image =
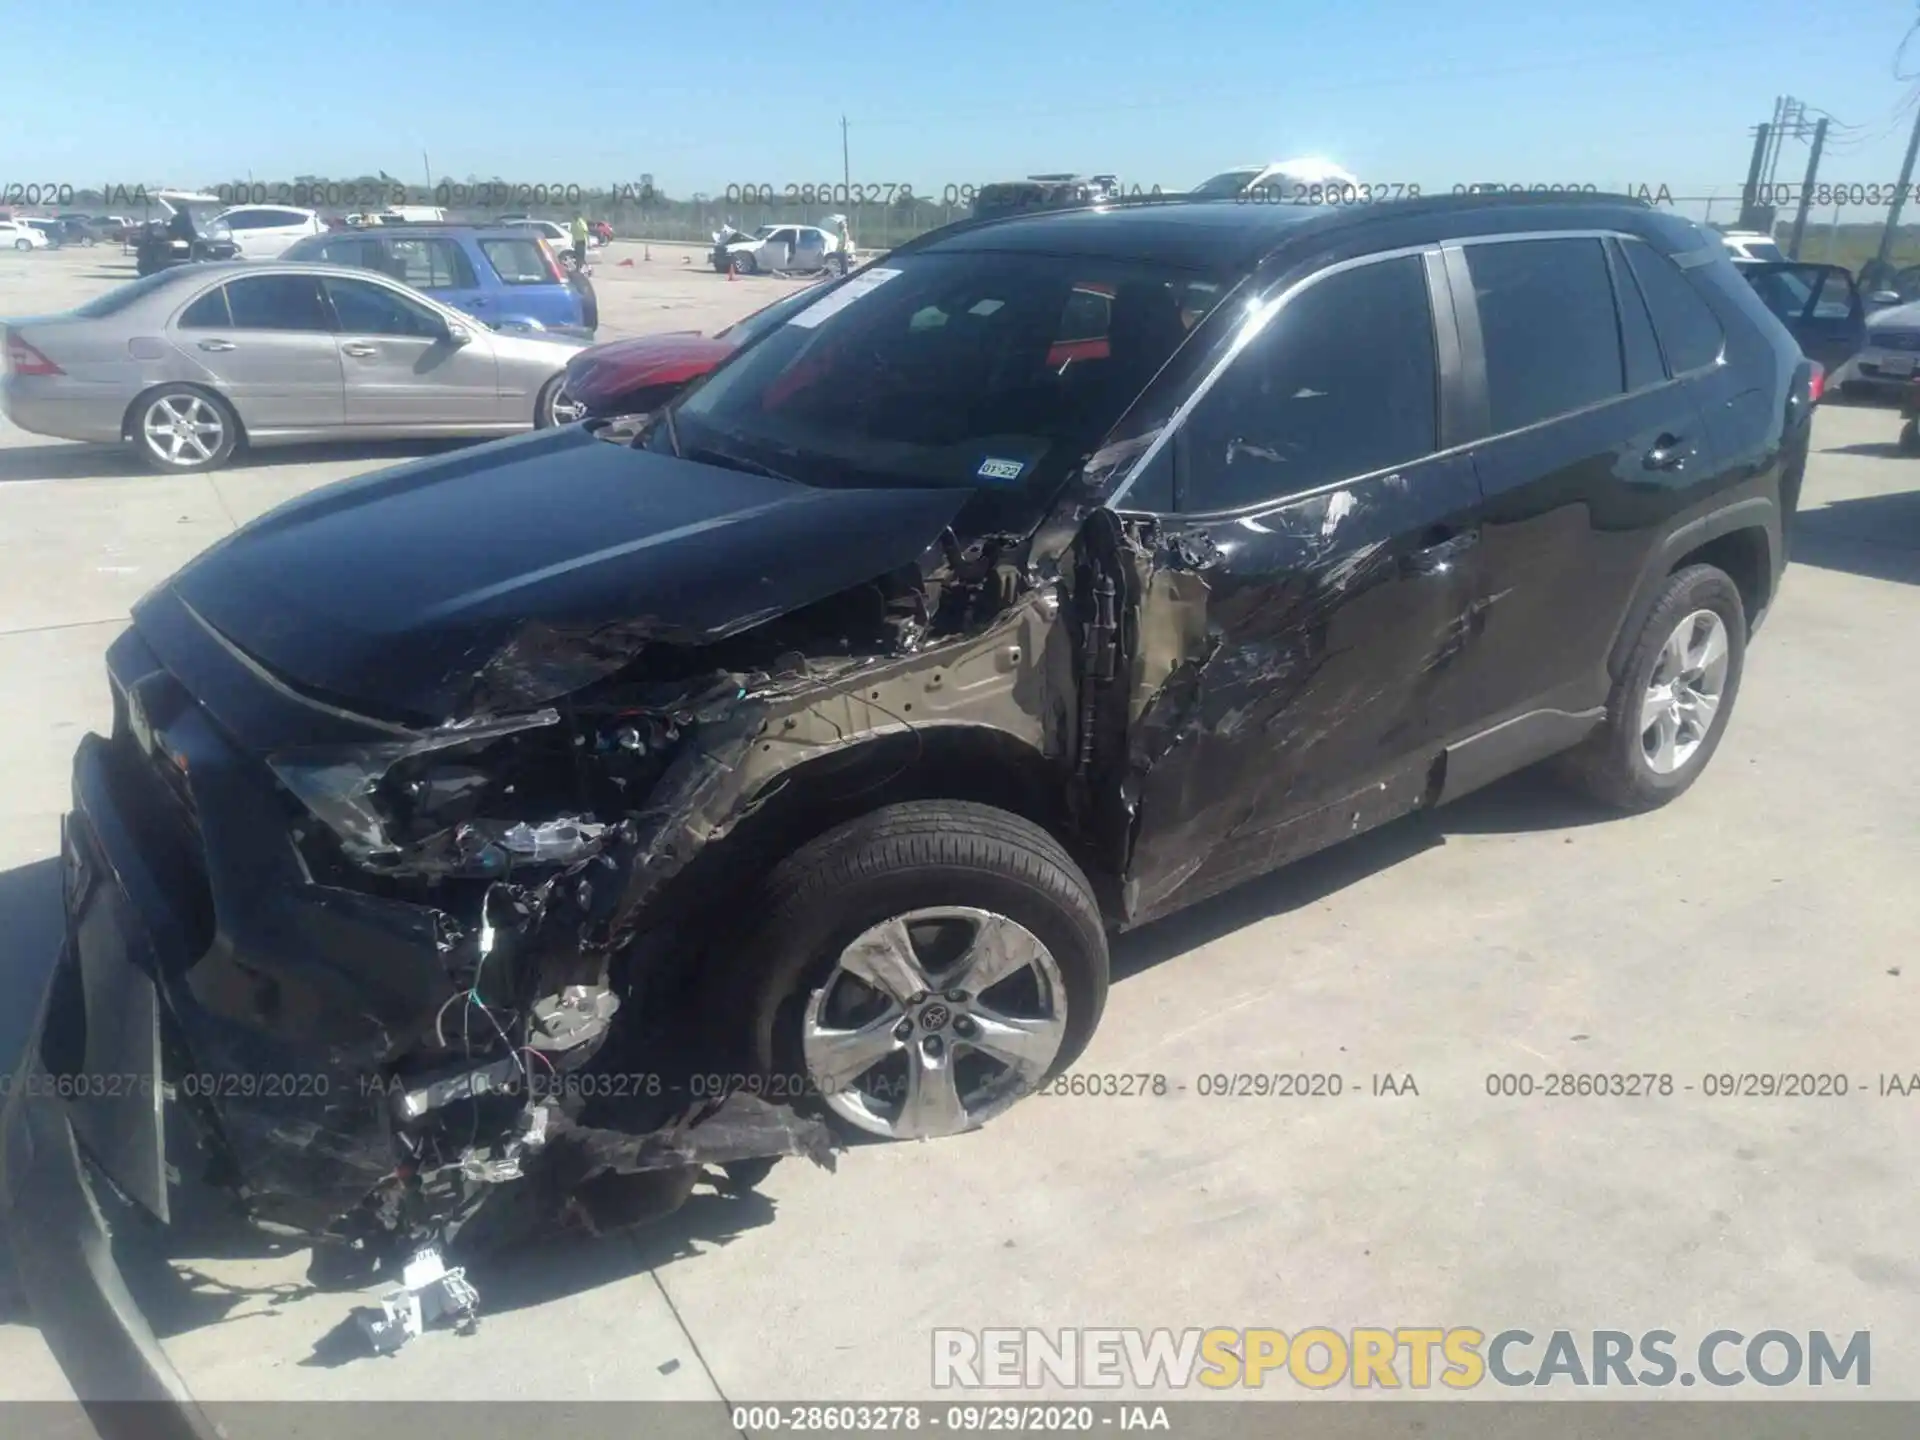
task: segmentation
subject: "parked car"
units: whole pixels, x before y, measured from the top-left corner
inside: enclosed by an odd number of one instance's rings
[[[242,528],[146,595],[108,654],[114,724],[80,743],[63,837],[65,927],[0,1132],[0,1194],[23,1282],[53,1352],[126,1367],[125,1394],[181,1393],[128,1298],[89,1181],[161,1225],[206,1144],[252,1217],[349,1259],[463,1243],[468,1224],[594,1204],[591,1181],[648,1170],[671,1205],[708,1165],[823,1152],[819,1118],[883,1138],[942,1138],[988,1123],[1075,1061],[1106,1003],[1109,935],[1550,756],[1586,791],[1627,812],[1667,804],[1697,781],[1728,729],[1752,636],[1778,592],[1809,446],[1813,365],[1701,227],[1641,204],[1499,196],[1345,208],[1208,203],[1051,212],[930,232],[830,290],[658,412],[632,444],[609,443],[592,422],[404,466],[311,493]],[[1048,361],[1076,292],[1111,288],[1106,357],[1056,372]],[[609,1107],[610,1077],[656,1075],[678,1055],[698,1073],[752,1073],[770,1101],[725,1083]],[[151,1104],[96,1106],[97,1077],[132,1073]],[[169,1085],[189,1074],[313,1077],[290,1087]],[[1220,287],[1190,329],[1177,291],[1195,279]]]
[[[1195,198],[1254,199],[1270,203],[1314,203],[1323,199],[1331,189],[1336,197],[1359,186],[1359,178],[1337,163],[1317,157],[1301,157],[1290,160],[1239,166],[1209,177],[1188,193]]]
[[[850,267],[850,253],[842,236],[817,226],[768,224],[747,235],[728,226],[715,234],[709,261],[720,274],[734,268],[741,274],[768,273],[819,274],[830,270],[844,274]]]
[[[1111,175],[1087,176],[1069,172],[1057,172],[1027,176],[1022,180],[994,182],[981,186],[974,196],[971,218],[983,219],[1039,209],[1073,207],[1110,199],[1120,193],[1122,187],[1117,177]]]
[[[224,208],[215,196],[199,192],[159,190],[153,200],[161,216],[145,222],[135,237],[137,274],[144,277],[170,267],[189,263],[229,261],[239,258],[240,250],[229,229],[218,218]],[[189,222],[194,235],[190,240],[179,232]]]
[[[711,370],[734,351],[776,327],[820,297],[817,287],[798,288],[741,320],[705,336],[700,331],[678,331],[610,341],[580,351],[568,362],[566,392],[589,419],[648,413]]]
[[[1853,275],[1843,267],[1811,263],[1735,261],[1736,267],[1772,312],[1783,322],[1808,357],[1821,363],[1824,373],[1836,373],[1860,356],[1868,343],[1870,320]]]
[[[335,440],[438,436],[494,437],[569,422],[578,414],[564,393],[564,368],[579,344],[549,336],[494,334],[455,310],[388,278],[334,266],[249,262],[171,268],[118,288],[64,315],[0,324],[6,359],[0,409],[24,431],[73,440],[130,444],[152,469],[175,474],[219,468],[241,447]]]
[[[0,247],[9,247],[18,251],[26,251],[48,248],[51,243],[50,237],[41,229],[21,220],[0,220]]]
[[[215,218],[215,225],[225,226],[238,248],[238,258],[249,260],[281,259],[294,243],[309,236],[326,233],[327,227],[316,211],[297,207],[265,205],[242,205],[223,210]]]
[[[1868,399],[1904,400],[1915,376],[1920,373],[1920,300],[1876,309],[1864,318],[1864,344],[1843,371],[1834,376],[1834,384],[1846,394]]]
[[[68,232],[56,219],[34,216],[24,218],[21,223],[39,232],[45,239],[50,248],[60,248],[68,243]]]
[[[1786,262],[1788,258],[1769,234],[1749,231],[1730,231],[1722,233],[1722,241],[1738,260],[1769,262]]]
[[[495,331],[536,333],[590,341],[598,325],[597,296],[589,277],[570,273],[543,239],[516,227],[408,225],[318,236],[296,243],[283,258],[290,261],[342,264],[384,273],[468,315]]]
[[[551,220],[519,217],[501,220],[501,226],[529,228],[544,238],[557,254],[572,250],[573,242],[570,227]],[[589,228],[589,246],[597,247],[605,243]]]
[[[611,224],[603,219],[589,222],[591,232],[598,242],[603,245],[611,243],[614,238],[614,230]]]

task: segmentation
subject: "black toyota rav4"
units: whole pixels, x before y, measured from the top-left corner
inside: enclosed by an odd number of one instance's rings
[[[1107,1003],[1109,935],[1540,760],[1621,811],[1664,804],[1698,779],[1730,723],[1748,642],[1776,594],[1808,450],[1813,369],[1709,233],[1629,200],[1494,195],[1332,210],[1201,201],[1107,206],[963,224],[925,236],[834,285],[644,421],[573,426],[404,465],[310,493],[240,530],[147,596],[108,655],[113,731],[81,742],[64,838],[67,932],[5,1123],[4,1184],[25,1281],[56,1351],[81,1376],[134,1375],[156,1396],[177,1384],[115,1275],[95,1198],[163,1223],[188,1188],[211,1186],[332,1253],[391,1257],[514,1206],[558,1211],[610,1177],[684,1186],[708,1162],[748,1184],[779,1153],[831,1158],[830,1129],[929,1139],[979,1126],[1075,1060]]]

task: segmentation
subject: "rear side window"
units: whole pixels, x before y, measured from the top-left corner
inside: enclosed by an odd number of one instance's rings
[[[461,288],[472,288],[475,284],[472,268],[458,245],[448,238],[399,239],[391,241],[392,254],[396,263],[391,273],[408,285],[422,290]]]
[[[1329,276],[1296,295],[1264,326],[1202,400],[1183,427],[1182,510],[1201,513],[1235,509],[1420,460],[1436,449],[1437,371],[1424,263],[1416,256],[1370,263]]]
[[[230,282],[225,288],[233,327],[262,330],[327,332],[331,329],[316,279],[311,275],[267,275],[247,277]]]
[[[1642,241],[1623,241],[1622,246],[1648,305],[1671,373],[1679,375],[1713,364],[1721,353],[1724,337],[1719,321],[1676,264]]]
[[[178,323],[181,328],[194,329],[227,329],[232,323],[227,300],[225,287],[216,287],[194,301],[182,314]]]
[[[496,239],[482,239],[479,244],[487,260],[502,281],[510,285],[555,283],[538,242],[533,239]]]
[[[1505,433],[1618,396],[1624,392],[1622,353],[1612,289],[1601,240],[1572,238],[1468,245],[1465,252],[1478,304],[1493,432]]]
[[[319,247],[317,253],[303,251],[298,258],[303,260],[311,258],[324,262],[358,268],[381,269],[380,242],[359,238],[329,240]]]
[[[1631,392],[1662,383],[1667,377],[1657,339],[1643,298],[1624,261],[1616,254],[1610,256],[1626,367],[1626,388]]]

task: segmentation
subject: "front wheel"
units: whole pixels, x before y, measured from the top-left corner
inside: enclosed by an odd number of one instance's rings
[[[1900,450],[1907,454],[1920,453],[1920,418],[1907,418],[1899,434],[1898,442]]]
[[[1725,733],[1742,677],[1747,628],[1743,603],[1735,583],[1718,568],[1693,564],[1668,578],[1611,693],[1605,723],[1583,744],[1559,759],[1562,773],[1580,788],[1617,810],[1644,811],[1663,805],[1687,790],[1701,774]]]
[[[132,409],[130,429],[132,440],[148,467],[164,473],[189,473],[216,469],[230,458],[241,436],[238,419],[226,402],[210,392],[186,385],[167,385],[141,396]]]
[[[535,427],[541,429],[574,423],[585,416],[585,407],[574,400],[565,390],[565,373],[551,378],[542,389],[536,404]]]
[[[19,251],[25,252],[29,251],[33,248],[30,241],[24,239],[20,239],[15,241],[15,248]]]
[[[730,268],[736,270],[739,275],[751,275],[756,273],[757,265],[754,256],[749,252],[738,252],[730,256]]]
[[[1009,812],[969,802],[921,801],[890,805],[835,829],[795,851],[771,876],[756,933],[740,953],[749,956],[744,1020],[752,1065],[783,1093],[809,1095],[844,1129],[890,1139],[930,1139],[974,1130],[1069,1066],[1090,1040],[1105,1004],[1109,957],[1100,910],[1084,872],[1047,830]],[[717,1002],[739,1014],[738,989],[730,987]]]

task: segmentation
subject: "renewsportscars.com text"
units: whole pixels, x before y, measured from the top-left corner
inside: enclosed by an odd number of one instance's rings
[[[938,1389],[1034,1389],[1039,1388],[1226,1389],[1294,1385],[1318,1391],[1340,1386],[1361,1390],[1468,1390],[1489,1383],[1505,1387],[1692,1387],[1871,1385],[1871,1332],[1716,1329],[1692,1342],[1671,1331],[1481,1329],[1474,1327],[1312,1327],[1288,1334],[1275,1328],[933,1330],[933,1386]]]

